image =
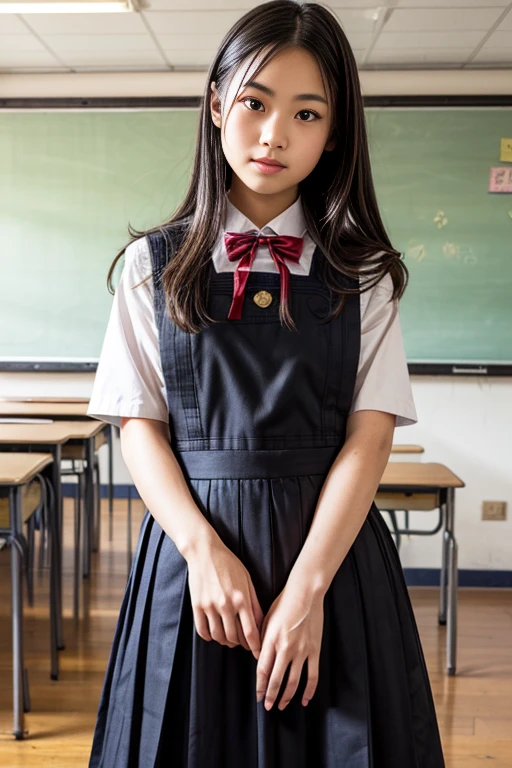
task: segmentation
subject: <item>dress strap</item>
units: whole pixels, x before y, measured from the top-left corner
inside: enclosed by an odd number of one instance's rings
[[[192,360],[192,345],[191,334],[184,331],[172,322],[167,312],[165,294],[161,281],[162,274],[178,244],[178,233],[170,233],[168,229],[164,233],[160,231],[149,233],[147,236],[152,259],[155,315],[159,334],[159,344],[163,370],[172,372],[171,382],[166,382],[167,386],[179,392],[185,428],[189,439],[204,438],[201,421]]]
[[[343,372],[339,402],[340,409],[348,415],[352,403],[360,356],[361,340],[360,294],[346,294],[343,311],[343,332],[344,336]],[[359,280],[347,277],[346,281],[349,288],[359,288]]]

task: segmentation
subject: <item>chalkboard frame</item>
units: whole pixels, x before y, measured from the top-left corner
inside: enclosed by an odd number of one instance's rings
[[[80,109],[177,108],[199,108],[202,100],[201,96],[177,97],[116,97],[0,98],[0,110],[41,109],[52,110]],[[368,107],[396,108],[401,107],[481,107],[512,106],[512,94],[431,94],[427,95],[385,95],[363,96],[364,105]],[[443,363],[410,361],[408,365],[410,375],[449,376],[508,377],[512,376],[512,363],[484,362],[463,362]],[[97,366],[97,360],[88,360],[78,361],[4,359],[0,361],[0,372],[52,372],[95,373]]]

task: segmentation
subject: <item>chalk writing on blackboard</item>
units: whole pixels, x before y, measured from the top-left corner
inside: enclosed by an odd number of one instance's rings
[[[426,258],[427,254],[426,248],[424,244],[420,244],[412,245],[411,241],[409,241],[406,252],[406,258],[409,258],[418,262],[420,262]]]
[[[448,220],[444,212],[445,211],[438,211],[436,215],[433,220],[437,225],[438,229],[441,229],[448,224]]]
[[[512,167],[495,167],[490,169],[489,192],[498,193],[512,193]]]
[[[471,246],[466,244],[459,244],[451,242],[445,242],[442,247],[445,258],[449,261],[456,262],[461,262],[467,265],[471,265],[476,264],[478,260]]]

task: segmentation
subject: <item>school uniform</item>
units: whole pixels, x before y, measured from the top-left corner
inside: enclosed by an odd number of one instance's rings
[[[224,232],[259,232],[227,199],[227,218],[208,265],[211,286],[207,311],[217,322],[195,335],[184,332],[168,317],[160,276],[178,244],[179,228],[169,227],[170,247],[160,233],[152,233],[128,246],[87,413],[116,425],[124,415],[168,421],[172,446],[196,503],[218,534],[249,570],[264,614],[282,589],[305,540],[327,472],[344,442],[348,415],[363,408],[393,412],[398,426],[415,423],[417,418],[408,377],[396,301],[389,302],[392,281],[385,279],[365,295],[349,295],[339,318],[325,322],[335,299],[321,278],[322,251],[308,238],[300,199],[260,231],[262,235],[304,237],[301,259],[289,263],[289,309],[300,333],[282,326],[278,317],[281,275],[267,245],[258,246],[246,283],[240,318],[227,320],[233,301],[234,263],[227,256]],[[307,680],[306,664],[295,696],[283,711],[255,700],[256,661],[249,650],[205,641],[195,631],[185,560],[147,509],[145,514],[117,626],[100,703],[89,768],[180,767],[195,768],[444,768],[444,764],[433,701],[421,646],[396,547],[378,508],[373,503],[360,531],[326,593],[318,686],[307,708],[300,703]],[[357,280],[346,278],[347,286],[356,288]]]

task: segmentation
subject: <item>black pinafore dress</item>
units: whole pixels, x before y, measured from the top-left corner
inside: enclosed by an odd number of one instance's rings
[[[445,768],[431,690],[413,613],[393,538],[374,503],[362,527],[324,597],[324,622],[317,689],[306,708],[300,702],[308,677],[305,663],[297,692],[283,711],[256,701],[256,658],[241,646],[229,647],[200,638],[195,629],[189,591],[187,562],[146,509],[120,613],[101,697],[89,768]],[[326,474],[345,440],[346,422],[352,401],[360,349],[360,296],[350,295],[339,318],[325,322],[334,300],[320,276],[321,250],[316,248],[309,276],[290,274],[290,311],[300,333],[290,330],[279,322],[279,273],[250,272],[240,320],[226,320],[233,292],[233,273],[216,273],[211,261],[209,314],[220,321],[197,334],[183,333],[167,315],[160,277],[172,250],[159,232],[147,235],[153,260],[155,308],[168,402],[172,446],[196,503],[223,540],[249,570],[264,614],[282,589],[305,540]],[[271,295],[271,303],[259,301],[262,290]]]

